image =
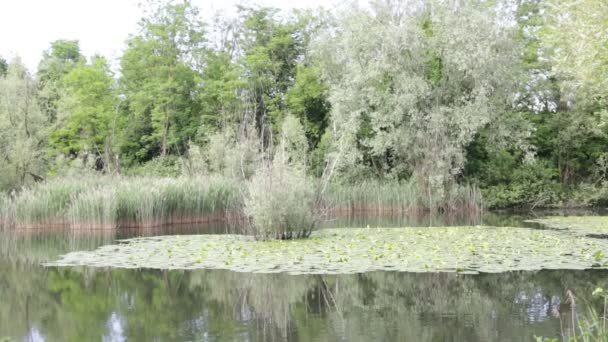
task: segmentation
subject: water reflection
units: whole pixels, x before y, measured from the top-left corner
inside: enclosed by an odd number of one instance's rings
[[[476,275],[391,273],[383,272],[351,275],[293,276],[280,274],[260,275],[219,271],[161,271],[105,270],[82,269],[44,269],[33,272],[14,269],[4,273],[0,295],[4,302],[0,309],[0,332],[19,340],[72,341],[94,340],[113,341],[138,341],[161,340],[179,341],[226,340],[270,341],[274,340],[361,341],[379,340],[404,341],[447,341],[529,340],[534,335],[555,336],[571,334],[571,308],[563,301],[564,288],[575,288],[579,294],[591,293],[596,286],[605,286],[608,273],[599,271],[550,271]]]
[[[17,341],[213,341],[217,340],[260,341],[337,341],[530,341],[536,335],[555,337],[572,335],[572,309],[564,298],[566,289],[577,291],[580,303],[588,302],[600,308],[602,303],[593,302],[590,295],[597,286],[608,287],[608,271],[552,271],[473,275],[392,273],[382,272],[349,275],[297,276],[278,274],[259,275],[221,271],[96,270],[85,268],[42,268],[39,264],[72,250],[92,249],[132,236],[169,234],[220,233],[229,231],[229,227],[219,224],[215,226],[183,226],[155,230],[75,232],[67,231],[29,231],[16,233],[0,232],[0,341],[5,335]],[[463,218],[419,217],[415,218],[352,216],[328,222],[327,226],[408,226],[478,224],[520,226],[527,215],[499,215],[487,213],[483,217]],[[573,314],[583,315],[587,309],[579,305]]]

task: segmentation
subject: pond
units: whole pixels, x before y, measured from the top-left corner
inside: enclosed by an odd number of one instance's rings
[[[115,243],[120,239],[144,236],[222,233],[234,231],[231,226],[219,225],[183,226],[149,230],[74,232],[61,230],[41,231],[0,232],[0,340],[31,341],[280,341],[532,341],[535,336],[555,337],[572,336],[573,319],[586,313],[586,305],[597,305],[590,295],[596,287],[608,285],[608,270],[566,270],[521,271],[485,274],[379,272],[315,275],[257,274],[224,270],[155,270],[76,267],[44,267],[40,265],[70,251],[89,250]],[[413,218],[397,216],[363,216],[340,217],[325,223],[326,227],[367,227],[440,226],[482,224],[496,226],[523,226],[531,214],[487,214],[477,217],[424,216]],[[567,290],[576,293],[580,305],[572,307],[566,298]]]

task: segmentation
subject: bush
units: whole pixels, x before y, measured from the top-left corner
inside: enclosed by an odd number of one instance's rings
[[[525,165],[512,171],[512,176],[509,183],[502,183],[486,187],[482,191],[485,205],[489,208],[524,207],[541,207],[553,204],[557,204],[563,196],[563,189],[557,180],[557,170],[545,161],[538,161]]]
[[[248,183],[248,195],[245,200],[245,212],[251,221],[250,229],[252,234],[260,239],[287,239],[308,237],[316,226],[315,204],[313,186],[312,182],[306,175],[304,170],[286,164],[278,157],[272,162],[260,167]]]
[[[166,156],[162,157],[158,157],[138,166],[129,169],[124,173],[131,176],[145,176],[168,177],[177,177],[182,173],[180,159],[174,156]]]

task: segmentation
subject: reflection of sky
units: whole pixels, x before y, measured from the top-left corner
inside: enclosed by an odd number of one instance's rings
[[[558,311],[561,301],[559,297],[555,296],[549,297],[537,290],[538,291],[530,295],[524,291],[519,292],[514,299],[514,303],[523,306],[525,313],[525,318],[530,322],[541,322],[548,319],[554,310]]]
[[[45,340],[44,336],[41,334],[37,327],[32,327],[29,332],[25,339],[25,341],[30,342],[44,342]]]
[[[127,340],[124,334],[124,321],[116,312],[112,312],[106,324],[108,330],[107,334],[104,335],[102,339],[103,342],[122,342]]]

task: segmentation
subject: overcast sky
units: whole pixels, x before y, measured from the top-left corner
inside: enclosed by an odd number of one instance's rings
[[[4,0],[0,9],[0,56],[9,59],[18,54],[30,70],[35,71],[43,51],[47,49],[52,41],[59,39],[79,39],[82,53],[87,56],[98,54],[114,59],[120,56],[125,41],[129,34],[137,32],[137,23],[143,14],[138,5],[142,0]],[[322,5],[326,8],[331,8],[338,0],[257,0],[253,1],[231,0],[192,0],[193,3],[200,7],[204,18],[210,18],[214,12],[220,11],[233,16],[236,3],[256,4],[284,9],[317,7]]]

